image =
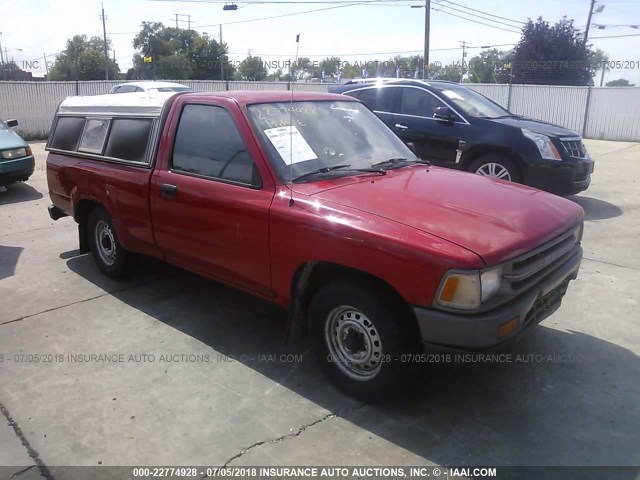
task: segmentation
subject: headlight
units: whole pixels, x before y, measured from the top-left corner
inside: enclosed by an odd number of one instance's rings
[[[5,150],[1,152],[0,152],[3,159],[15,159],[27,156],[27,148],[16,148],[18,149]]]
[[[543,159],[556,160],[561,161],[562,159],[557,149],[548,136],[542,134],[536,133],[526,129],[521,129],[523,135],[533,141],[536,145]]]
[[[481,272],[476,270],[467,272],[454,271],[446,274],[437,294],[437,301],[439,305],[451,308],[466,310],[473,310],[479,308],[481,304],[487,301],[495,295],[499,291],[501,283],[502,271],[500,267]]]

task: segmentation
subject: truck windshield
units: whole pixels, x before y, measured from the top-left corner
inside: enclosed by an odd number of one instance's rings
[[[305,181],[318,180],[310,173],[323,170],[323,174],[334,176],[353,174],[356,169],[369,169],[374,165],[389,159],[404,158],[416,161],[416,156],[388,127],[363,105],[358,102],[346,101],[304,101],[261,104],[249,105],[249,115],[274,168],[282,181],[287,183],[297,178],[305,177]],[[338,166],[349,167],[331,169]]]

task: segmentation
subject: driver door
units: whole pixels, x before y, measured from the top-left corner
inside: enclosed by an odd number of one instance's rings
[[[151,191],[151,208],[156,241],[163,251],[168,262],[190,270],[265,294],[270,291],[270,267],[268,214],[274,192],[272,188],[263,187],[263,182],[245,141],[231,113],[222,106],[207,104],[187,104],[183,106],[166,168],[158,168],[154,174]]]

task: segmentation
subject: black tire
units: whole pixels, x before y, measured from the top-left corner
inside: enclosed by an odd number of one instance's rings
[[[508,177],[500,176],[496,177],[517,183],[522,183],[522,177],[519,168],[512,159],[504,155],[498,154],[485,154],[474,160],[469,166],[468,171],[481,175],[492,176],[496,176],[489,173],[493,171],[500,174],[506,171]],[[491,164],[496,166],[494,170],[492,170]],[[486,173],[480,173],[484,171]],[[502,171],[499,167],[503,169]]]
[[[403,354],[414,352],[415,348],[409,316],[405,304],[369,282],[353,282],[341,281],[324,286],[314,295],[309,310],[310,332],[316,356],[323,370],[338,387],[350,395],[365,400],[376,400],[388,397],[397,391],[396,386],[406,380],[410,365],[403,362]],[[371,347],[360,353],[373,361],[359,365],[349,365],[345,360],[344,348],[352,354],[367,344]],[[368,339],[364,337],[362,326],[366,326],[370,322]],[[376,338],[379,342],[378,346],[373,345]],[[360,313],[360,318],[356,318],[356,312]],[[342,354],[338,344],[343,346]],[[332,325],[341,325],[335,329]],[[376,363],[376,354],[380,361]]]
[[[103,208],[96,207],[89,212],[87,233],[90,247],[94,260],[101,271],[107,276],[113,278],[124,278],[130,273],[135,263],[136,257],[133,253],[129,252],[123,248],[118,239],[117,234],[109,216]]]

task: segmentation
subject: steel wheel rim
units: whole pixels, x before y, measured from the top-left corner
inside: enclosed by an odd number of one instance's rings
[[[96,225],[95,230],[95,244],[98,255],[103,263],[108,266],[112,266],[115,262],[116,256],[116,243],[113,231],[110,225],[103,220],[99,220]]]
[[[487,176],[501,179],[511,181],[511,177],[509,172],[507,168],[502,165],[498,163],[492,162],[484,164],[477,169],[476,174],[483,176]]]
[[[330,311],[325,322],[325,338],[329,351],[331,361],[336,364],[341,371],[351,378],[360,381],[370,380],[378,374],[383,364],[382,360],[383,356],[382,341],[376,327],[364,313],[351,306],[339,306]]]

